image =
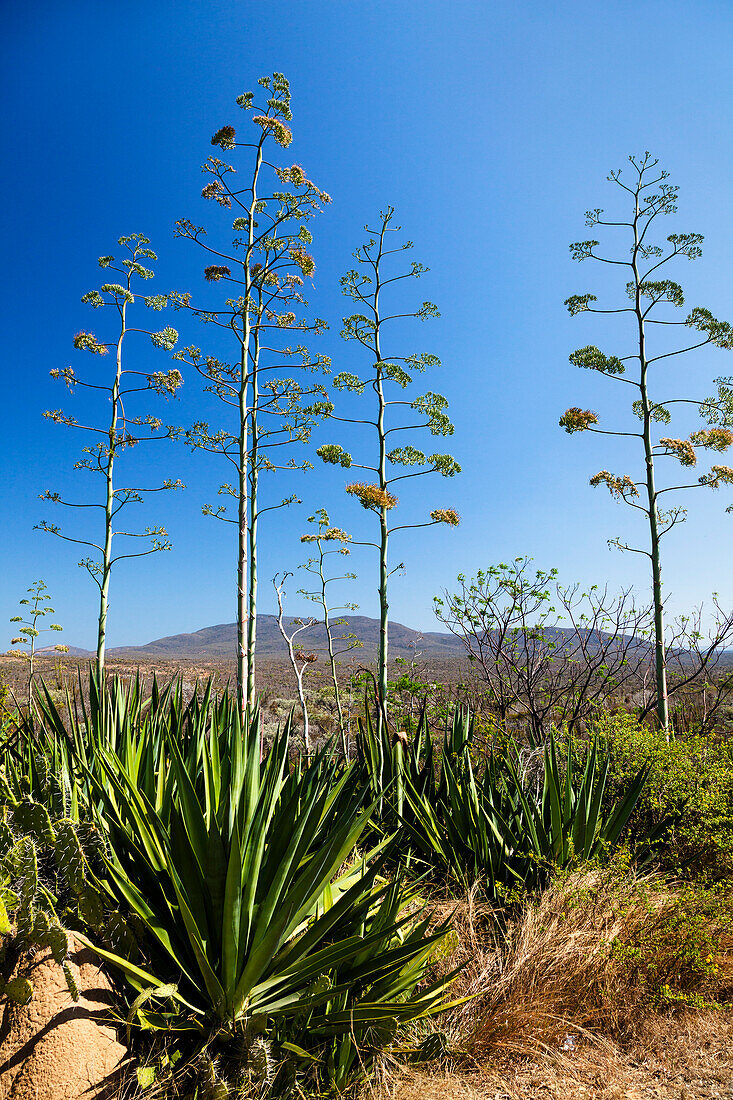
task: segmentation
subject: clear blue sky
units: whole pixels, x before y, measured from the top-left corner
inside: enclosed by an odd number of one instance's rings
[[[35,577],[46,579],[69,644],[93,645],[95,593],[72,548],[32,528],[42,518],[59,518],[38,496],[46,487],[82,491],[83,476],[70,471],[80,440],[41,418],[42,410],[75,403],[49,369],[90,363],[70,345],[75,331],[103,323],[78,300],[101,281],[96,263],[122,233],[145,232],[160,256],[156,286],[201,292],[203,262],[195,247],[172,237],[174,219],[215,220],[219,210],[198,198],[211,134],[223,124],[244,120],[233,99],[275,69],[289,76],[293,97],[293,157],[335,200],[314,226],[317,269],[311,305],[332,327],[318,345],[343,369],[356,369],[353,350],[337,337],[346,303],[337,286],[366,222],[390,202],[415,246],[413,256],[432,268],[415,290],[438,303],[442,317],[416,328],[408,350],[435,351],[444,364],[425,386],[447,394],[457,428],[451,445],[465,472],[405,497],[404,518],[435,504],[454,506],[463,516],[462,527],[409,534],[393,550],[407,572],[393,581],[390,616],[416,628],[433,629],[432,597],[456,576],[525,553],[571,582],[647,585],[641,560],[607,550],[607,538],[634,532],[633,520],[602,490],[588,488],[588,477],[602,466],[624,473],[625,461],[611,441],[562,433],[557,418],[572,403],[610,413],[609,383],[567,364],[572,349],[604,339],[588,317],[569,318],[562,305],[568,294],[595,288],[596,272],[570,262],[567,243],[584,238],[583,211],[614,201],[605,176],[631,153],[652,149],[681,187],[680,210],[667,231],[698,231],[707,237],[704,257],[678,271],[690,305],[705,304],[719,317],[733,319],[731,106],[733,5],[721,2],[496,2],[492,0],[270,0],[267,5],[231,0],[129,0],[122,7],[84,0],[68,4],[32,1],[4,7],[2,19],[3,286],[2,516],[0,612],[4,624]],[[160,459],[162,474],[183,477],[188,490],[157,504],[144,518],[168,526],[175,550],[117,572],[110,613],[109,644],[131,644],[235,619],[232,530],[200,515],[222,477],[218,467],[171,446]],[[727,606],[733,602],[730,566],[732,523],[724,493],[699,492],[688,500],[690,520],[667,540],[666,585],[672,610],[684,610],[717,590]],[[358,535],[369,518],[342,492],[345,479],[331,466],[282,487],[301,494],[304,504],[262,526],[262,611],[273,610],[268,578],[303,559],[298,538],[312,509],[324,503],[335,521]],[[693,396],[706,396],[713,376],[733,373],[733,360],[714,350],[695,359],[669,380]],[[348,593],[365,614],[377,614],[375,561],[359,552],[352,563],[360,578]],[[161,414],[183,424],[210,408],[190,376],[180,403]],[[205,344],[208,332],[177,314],[183,342]]]

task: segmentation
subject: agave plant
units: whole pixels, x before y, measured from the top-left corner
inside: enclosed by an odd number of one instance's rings
[[[328,1076],[350,1075],[375,1041],[402,1022],[441,1011],[450,977],[416,990],[425,975],[428,958],[447,932],[446,922],[430,930],[430,916],[417,920],[404,910],[412,895],[401,883],[383,879],[386,838],[359,859],[353,854],[374,808],[347,783],[348,775],[324,752],[308,764],[289,767],[289,722],[261,760],[258,711],[240,723],[238,707],[216,704],[190,714],[181,727],[170,719],[156,726],[149,722],[117,739],[117,751],[98,745],[84,769],[95,812],[104,823],[108,848],[100,881],[112,907],[128,908],[144,932],[144,957],[132,958],[83,939],[123,974],[137,995],[131,1013],[136,1024],[198,1033],[204,1045],[214,1036],[247,1045],[257,1035],[276,1040],[282,1059],[326,1065],[311,1052],[315,1044],[329,1065]]]
[[[450,736],[445,739],[441,756],[439,783],[419,788],[408,780],[405,797],[410,811],[401,817],[410,844],[425,862],[460,882],[484,882],[487,896],[499,902],[514,888],[530,889],[540,884],[552,868],[567,866],[572,860],[590,860],[616,847],[647,779],[647,768],[642,768],[623,795],[610,808],[603,801],[610,760],[602,757],[596,741],[589,746],[581,772],[574,765],[575,748],[571,737],[567,739],[565,759],[560,764],[556,734],[551,734],[543,751],[541,782],[532,785],[521,765],[519,751],[512,743],[490,754],[478,775],[471,756],[473,733],[469,716],[455,714]]]

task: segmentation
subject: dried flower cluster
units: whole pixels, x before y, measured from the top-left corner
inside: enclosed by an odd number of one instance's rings
[[[435,509],[430,514],[431,519],[436,523],[443,523],[452,526],[458,526],[460,522],[460,518],[457,512],[452,509]]]
[[[586,430],[592,425],[598,423],[598,418],[596,414],[590,410],[584,410],[578,407],[572,407],[567,409],[559,421],[559,425],[565,429],[568,434],[572,434],[573,432]]]
[[[361,483],[353,483],[346,486],[345,491],[357,498],[365,509],[383,509],[387,510],[395,507],[399,499],[387,490],[379,487],[381,486]]]
[[[312,664],[318,662],[318,655],[312,652],[306,653],[302,649],[294,648],[294,657],[305,664]]]
[[[635,484],[627,474],[622,477],[612,475],[608,470],[603,470],[594,475],[590,480],[590,486],[597,487],[600,483],[605,483],[612,495],[618,498],[635,497],[639,495]]]
[[[225,265],[211,265],[205,268],[204,273],[205,279],[210,282],[217,281],[222,278],[231,276],[231,271],[229,267]]]
[[[211,139],[212,146],[219,146],[223,149],[230,150],[235,148],[235,142],[236,132],[234,127],[230,125],[225,125],[216,132]]]

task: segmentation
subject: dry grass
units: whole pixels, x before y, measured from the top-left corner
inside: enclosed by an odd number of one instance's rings
[[[682,1008],[687,1003],[726,1000],[733,989],[733,941],[730,924],[731,900],[692,891],[683,885],[669,885],[657,877],[613,868],[582,870],[555,884],[536,901],[526,905],[518,921],[499,937],[489,910],[470,897],[456,907],[453,920],[458,939],[455,954],[443,964],[446,968],[463,961],[466,966],[453,991],[472,999],[452,1012],[445,1026],[454,1041],[474,1059],[501,1053],[521,1055],[561,1039],[569,1029],[631,1039],[649,1010]]]
[[[580,1037],[572,1053],[549,1048],[524,1058],[497,1060],[457,1071],[447,1071],[430,1074],[404,1070],[394,1073],[391,1080],[364,1093],[371,1100],[721,1100],[733,1097],[733,1013],[688,1011],[677,1017],[647,1017],[634,1043],[624,1045],[600,1038]]]
[[[472,998],[437,1023],[450,1034],[454,1062],[432,1071],[401,1066],[385,1067],[380,1083],[364,1092],[372,1100],[536,1100],[647,1100],[708,1100],[733,1096],[733,1010],[705,1007],[705,1002],[728,1000],[733,989],[733,959],[729,907],[725,900],[711,904],[704,891],[698,896],[687,887],[618,868],[582,870],[558,882],[522,911],[515,924],[499,937],[490,910],[471,896],[451,907],[458,942],[452,956],[438,964],[447,970],[461,960],[466,966],[452,992]]]

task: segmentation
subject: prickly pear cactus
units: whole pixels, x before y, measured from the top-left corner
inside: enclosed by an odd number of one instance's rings
[[[17,832],[31,836],[41,844],[53,846],[56,838],[48,811],[45,806],[28,798],[16,803],[11,810],[12,825]]]
[[[7,800],[0,818],[0,935],[12,940],[17,948],[47,947],[58,964],[62,966],[71,997],[77,1000],[79,993],[68,960],[70,948],[69,934],[57,915],[56,908],[63,910],[64,920],[81,921],[83,925],[96,931],[103,927],[105,914],[102,898],[93,883],[77,824],[70,818],[52,819],[46,806],[35,800],[26,792],[21,792],[20,798]],[[35,791],[48,789],[50,805],[54,780],[47,768],[36,760]],[[0,992],[15,1000],[25,995],[26,990],[12,985],[0,987]],[[44,868],[54,867],[54,871],[43,882],[39,874],[39,855]],[[8,948],[5,940],[0,949]]]
[[[262,1036],[258,1035],[252,1039],[248,1046],[247,1071],[250,1087],[254,1086],[259,1092],[264,1092],[274,1077],[274,1061],[272,1055],[270,1043]]]
[[[22,836],[10,852],[10,864],[15,867],[17,875],[18,908],[15,915],[17,932],[21,938],[29,938],[32,932],[35,914],[35,901],[38,891],[38,863],[36,846],[31,836]]]
[[[4,981],[0,980],[0,993],[4,994],[9,1000],[18,1005],[25,1005],[31,1000],[33,993],[33,985],[27,978],[21,977],[16,977],[8,981]]]
[[[77,831],[76,824],[70,819],[64,818],[55,823],[55,841],[53,845],[55,858],[58,867],[72,891],[78,895],[86,887],[85,874],[87,866],[85,857]]]
[[[58,964],[63,965],[69,953],[70,947],[69,936],[66,930],[59,924],[52,924],[43,935],[43,942],[51,951],[53,958]]]
[[[79,1000],[80,992],[75,978],[68,962],[64,961],[62,964],[63,971],[68,989],[73,1001],[75,1002]]]

